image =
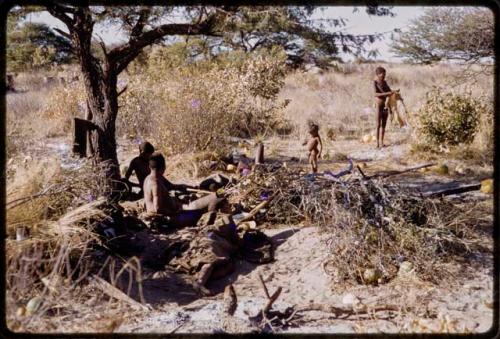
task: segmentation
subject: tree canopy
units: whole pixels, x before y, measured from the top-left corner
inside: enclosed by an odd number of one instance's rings
[[[62,36],[57,34],[45,24],[27,22],[20,27],[8,32],[7,37],[7,49],[6,53],[7,59],[7,68],[12,71],[22,71],[34,68],[40,68],[48,66],[54,63],[66,63],[70,61],[73,55],[70,40]]]
[[[94,24],[117,28],[130,38],[129,42],[148,31],[146,37],[155,36],[154,41],[148,40],[148,44],[165,41],[164,36],[171,37],[171,32],[160,33],[159,27],[177,23],[178,28],[204,23],[210,25],[210,34],[199,35],[196,43],[189,46],[195,54],[212,57],[222,51],[233,50],[241,50],[249,52],[278,45],[282,47],[288,55],[288,64],[299,65],[307,62],[321,64],[339,58],[340,52],[361,56],[374,41],[381,38],[381,34],[356,35],[343,32],[348,21],[340,17],[317,19],[314,15],[325,9],[314,6],[181,6],[155,6],[151,7],[137,6],[90,6],[88,10]],[[48,10],[52,15],[67,24],[75,7],[55,4],[46,8],[42,7],[18,7],[11,11],[13,15],[20,17],[32,11]],[[368,6],[365,11],[370,15],[383,16],[394,15],[388,7]],[[194,30],[190,32],[179,30],[178,35],[196,35]],[[103,44],[99,37],[94,34],[93,41]],[[58,14],[54,11],[63,10]]]
[[[411,21],[410,26],[393,41],[392,49],[395,54],[412,62],[428,64],[446,60],[454,60],[469,63],[477,63],[494,57],[494,19],[492,11],[487,8],[475,7],[440,7],[426,10],[423,15]]]

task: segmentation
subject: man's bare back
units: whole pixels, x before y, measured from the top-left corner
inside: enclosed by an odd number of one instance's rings
[[[128,169],[125,175],[125,180],[130,183],[128,180],[134,171],[139,182],[139,186],[143,191],[143,187],[145,179],[150,173],[149,162],[149,158],[154,151],[154,147],[148,142],[144,142],[139,146],[140,151],[140,155],[136,157],[131,161]],[[132,183],[131,183],[131,184],[136,185]]]
[[[171,215],[179,211],[180,207],[178,203],[176,203],[175,198],[169,197],[169,192],[165,184],[163,176],[157,176],[156,173],[152,173],[147,176],[144,182],[144,196],[146,208],[146,211],[150,213],[166,215]]]
[[[196,223],[203,213],[207,211],[212,211],[216,209],[217,204],[221,202],[224,198],[218,198],[215,192],[204,197],[198,199],[186,205],[182,205],[181,202],[174,197],[170,196],[169,191],[173,189],[185,187],[187,185],[175,185],[169,182],[163,175],[165,168],[165,161],[163,157],[160,153],[156,153],[151,156],[149,163],[151,172],[144,181],[144,196],[147,213],[158,214],[171,217],[172,222],[179,226],[196,225]]]

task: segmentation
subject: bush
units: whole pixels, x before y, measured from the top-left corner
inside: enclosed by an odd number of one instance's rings
[[[480,114],[488,109],[480,99],[473,97],[470,92],[463,95],[451,93],[442,94],[439,88],[427,93],[427,101],[419,111],[419,131],[428,143],[437,145],[441,144],[456,145],[463,143],[468,144],[472,142],[478,129]]]
[[[77,116],[83,117],[82,113],[78,114],[79,112],[83,112],[85,109],[85,90],[81,81],[63,86],[58,86],[52,89],[47,95],[46,103],[39,112],[39,115],[46,121],[50,123],[49,130],[46,132],[50,135],[56,135],[69,132],[71,129],[73,118]]]
[[[131,136],[149,137],[159,143],[159,148],[170,154],[201,151],[224,151],[228,136],[248,137],[269,132],[287,133],[290,128],[283,116],[283,109],[287,103],[277,101],[276,96],[283,85],[285,72],[285,54],[279,50],[272,50],[253,54],[229,53],[215,60],[187,61],[182,65],[172,66],[172,59],[163,57],[168,51],[152,51],[141,74],[132,73],[128,85],[128,91],[120,97],[121,110],[119,115],[118,132]]]

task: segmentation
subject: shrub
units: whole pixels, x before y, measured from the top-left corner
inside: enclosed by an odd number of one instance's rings
[[[85,100],[85,91],[81,82],[77,82],[63,86],[58,86],[52,89],[47,95],[46,103],[39,112],[39,114],[45,121],[50,122],[50,127],[47,133],[50,135],[65,133],[69,132],[71,128],[73,118],[77,116],[79,112],[83,112],[85,108],[84,106]],[[83,113],[79,115],[83,118]]]
[[[427,99],[424,105],[419,111],[419,131],[427,142],[433,144],[438,144],[457,145],[461,143],[468,144],[472,142],[477,131],[481,112],[486,110],[484,103],[479,99],[473,97],[470,92],[463,95],[451,93],[443,94],[438,88],[427,93]]]
[[[119,115],[118,131],[127,135],[145,137],[151,134],[163,151],[172,154],[201,151],[224,151],[229,136],[248,137],[272,131],[282,133],[290,132],[290,128],[283,116],[283,112],[286,102],[278,102],[276,96],[283,85],[285,72],[285,56],[279,49],[254,54],[232,53],[219,57],[216,61],[205,60],[188,62],[180,66],[172,67],[172,61],[161,57],[165,52],[157,51],[151,53],[142,74],[132,74],[128,86],[129,90],[120,98],[121,111]]]

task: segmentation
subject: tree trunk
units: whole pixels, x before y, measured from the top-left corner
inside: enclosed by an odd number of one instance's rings
[[[106,164],[108,168],[106,172],[107,178],[116,179],[120,178],[119,171],[119,165],[117,157],[116,148],[115,123],[118,109],[117,104],[116,81],[116,76],[108,76],[107,79],[103,79],[99,81],[100,85],[99,91],[94,91],[94,88],[90,87],[86,84],[86,90],[89,101],[89,107],[92,119],[90,120],[96,125],[96,129],[91,133],[90,142],[94,159],[101,164]]]
[[[116,89],[117,81],[117,73],[115,64],[110,64],[107,59],[103,69],[99,60],[92,55],[91,50],[91,42],[93,23],[90,11],[82,10],[75,15],[75,23],[76,29],[72,29],[72,39],[76,49],[80,64],[83,77],[87,100],[87,114],[86,118],[94,123],[97,128],[91,132],[89,140],[91,155],[99,165],[105,165],[105,174],[107,179],[120,179],[119,165],[116,151],[115,124],[118,108],[117,101],[118,97]]]

